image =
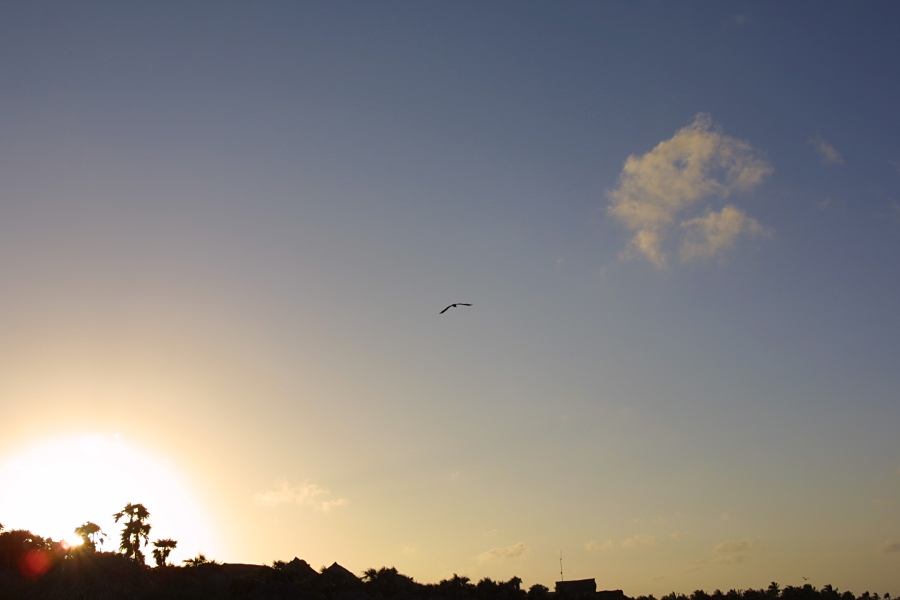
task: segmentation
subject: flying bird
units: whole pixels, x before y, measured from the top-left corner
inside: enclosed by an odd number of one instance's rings
[[[442,314],[451,308],[454,308],[458,306],[472,306],[472,304],[468,303],[453,303],[442,310],[439,314]]]

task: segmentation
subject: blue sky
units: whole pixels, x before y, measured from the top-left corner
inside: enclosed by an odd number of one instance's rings
[[[72,528],[120,510],[114,465],[96,456],[134,452],[185,484],[146,502],[160,535],[180,539],[178,560],[203,551],[221,561],[266,563],[298,556],[317,566],[337,561],[354,571],[391,565],[425,583],[458,574],[553,585],[562,551],[566,578],[596,577],[599,586],[637,594],[811,583],[900,594],[900,448],[897,441],[900,278],[900,120],[897,115],[900,10],[892,3],[792,2],[401,2],[257,3],[199,2],[145,4],[11,2],[0,8],[0,420],[5,424],[0,453],[8,478],[25,469],[59,478],[43,452],[50,440],[84,450],[85,470],[110,483],[95,494],[96,514],[72,515]],[[43,532],[40,493],[0,492],[0,524]],[[166,518],[189,499],[206,521],[199,533]],[[451,301],[474,304],[437,315]]]

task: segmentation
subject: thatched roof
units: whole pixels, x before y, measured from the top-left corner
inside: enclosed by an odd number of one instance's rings
[[[344,583],[361,583],[361,579],[347,569],[335,562],[333,564],[322,571],[322,575],[334,581],[338,581]]]
[[[318,577],[320,575],[307,562],[296,557],[294,559],[284,565],[283,570],[291,573],[296,578],[302,580]]]

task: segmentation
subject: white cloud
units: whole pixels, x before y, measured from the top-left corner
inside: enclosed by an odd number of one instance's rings
[[[828,164],[841,164],[844,162],[842,157],[838,151],[829,143],[819,136],[817,136],[810,139],[808,142],[819,155],[823,163]]]
[[[325,512],[328,512],[334,508],[344,506],[350,502],[347,499],[343,498],[333,500],[323,501],[318,505],[319,509]]]
[[[658,544],[657,539],[653,536],[639,534],[622,541],[622,546],[628,548],[633,548],[639,546],[654,546]]]
[[[747,558],[747,552],[757,550],[762,548],[762,544],[757,540],[731,540],[718,544],[713,549],[713,553],[717,555],[712,560],[702,559],[697,559],[690,561],[682,568],[681,573],[686,573],[699,570],[708,566],[721,565],[733,565],[743,563]]]
[[[879,545],[877,551],[880,553],[886,554],[900,552],[900,542],[893,540],[889,539]]]
[[[762,544],[757,540],[732,540],[721,543],[714,547],[713,552],[719,554],[727,554],[740,553],[760,549]]]
[[[683,573],[688,573],[696,571],[701,569],[705,567],[709,562],[705,559],[696,559],[687,562],[683,568],[678,572]]]
[[[713,548],[713,552],[718,555],[713,562],[717,564],[739,564],[745,561],[747,552],[757,550],[762,547],[761,543],[757,540],[731,540],[719,544]]]
[[[494,548],[482,553],[477,557],[479,561],[486,561],[510,559],[522,558],[528,555],[529,550],[523,541],[512,546]]]
[[[717,212],[709,212],[703,216],[687,220],[681,223],[681,227],[685,229],[686,235],[681,247],[681,257],[685,260],[700,258],[711,259],[734,247],[737,239],[743,234],[751,237],[770,236],[770,232],[761,226],[758,221],[745,215],[741,210],[731,205],[727,205]]]
[[[609,539],[603,542],[598,542],[594,540],[589,541],[585,545],[585,549],[589,552],[595,552],[612,548],[614,544],[613,540]]]
[[[727,198],[733,192],[750,191],[772,172],[772,167],[746,142],[722,134],[713,124],[710,115],[699,113],[691,123],[644,155],[628,157],[615,188],[608,192],[608,213],[634,233],[622,258],[644,257],[661,269],[668,263],[668,245],[671,237],[676,246],[687,236],[693,236],[682,250],[682,260],[711,256],[729,248],[740,233],[761,234],[763,230],[760,224],[732,206],[728,212],[709,213],[707,201]],[[697,212],[706,214],[697,219]]]
[[[332,499],[330,491],[308,481],[296,486],[291,486],[284,480],[278,488],[254,494],[254,500],[259,504],[265,506],[275,506],[283,504],[298,504],[312,507],[327,513],[334,508],[348,504],[348,500],[344,498]]]

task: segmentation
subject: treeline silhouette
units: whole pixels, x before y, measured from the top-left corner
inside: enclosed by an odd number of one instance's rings
[[[277,561],[270,565],[221,564],[201,554],[176,566],[168,564],[169,553],[177,546],[176,540],[164,539],[152,542],[155,567],[147,566],[143,550],[150,544],[149,512],[142,504],[129,504],[113,517],[123,525],[118,552],[105,552],[100,549],[107,537],[95,523],[87,522],[72,530],[83,542],[74,547],[22,530],[6,531],[0,524],[0,600],[200,600],[215,599],[270,600],[629,600],[621,591],[584,593],[552,592],[540,583],[523,590],[518,576],[502,582],[484,578],[475,583],[465,576],[454,575],[435,584],[422,584],[392,568],[368,569],[358,576],[336,563],[316,570],[303,560]],[[890,600],[890,595],[841,593],[828,584],[820,590],[811,585],[779,587],[774,581],[768,588],[706,592],[698,590],[689,595],[671,593],[658,600]],[[638,597],[633,600],[657,600],[651,595]]]

